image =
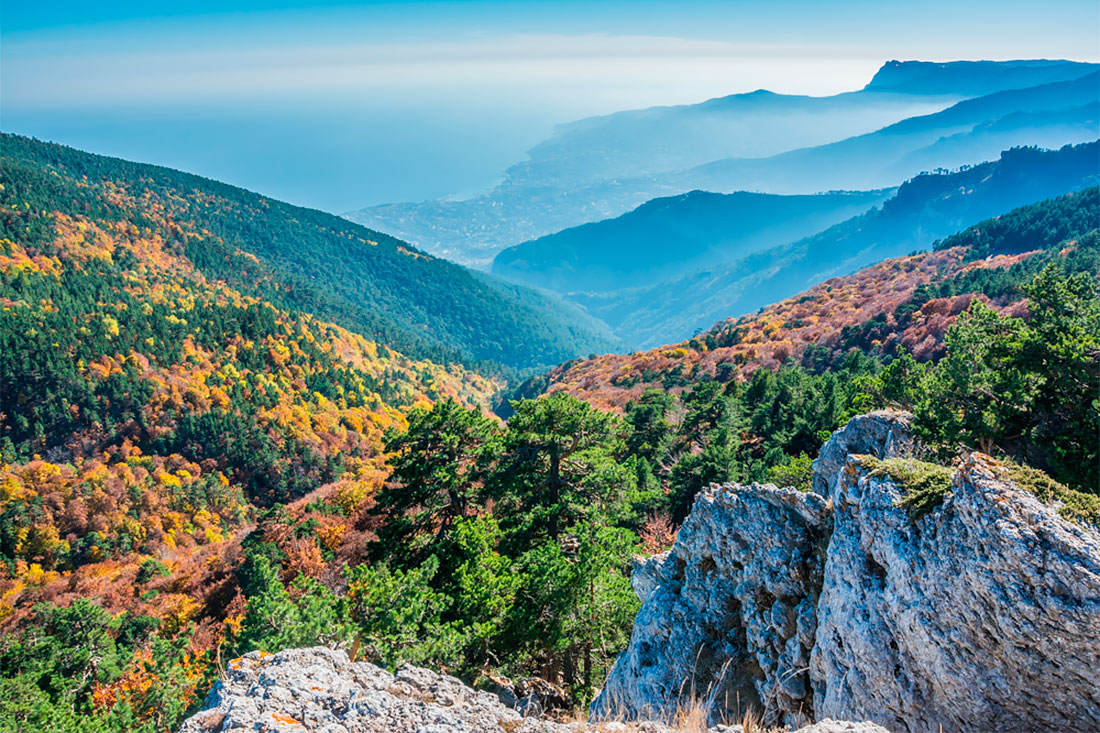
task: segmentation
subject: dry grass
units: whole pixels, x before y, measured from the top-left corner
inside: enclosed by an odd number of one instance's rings
[[[742,711],[738,697],[737,712],[733,717],[722,715],[718,721],[711,721],[710,711],[714,710],[716,700],[722,688],[721,684],[732,660],[727,660],[716,677],[701,694],[695,687],[694,678],[683,682],[688,689],[681,688],[679,701],[674,711],[668,716],[656,714],[638,717],[661,721],[659,723],[678,733],[706,733],[713,724],[741,725],[745,733],[785,733],[787,727],[778,727],[765,724],[766,710],[762,711],[754,706],[748,706]],[[647,733],[653,729],[645,724],[646,720],[638,720],[622,711],[605,714],[601,721],[592,722],[582,730],[593,731],[612,730],[616,733]],[[568,722],[587,722],[587,712],[579,709]]]
[[[660,722],[661,725],[678,733],[705,733],[709,730],[708,721],[708,706],[706,698],[693,698],[678,705],[670,720]],[[564,723],[587,723],[587,727],[577,729],[581,731],[616,733],[652,733],[652,728],[645,725],[646,721],[638,720],[629,720],[620,715],[589,723],[586,711],[578,709],[569,716],[558,720]],[[740,719],[724,719],[718,722],[728,725],[741,725],[746,733],[785,733],[789,730],[785,727],[768,726],[763,721],[763,714],[754,708],[741,714]]]

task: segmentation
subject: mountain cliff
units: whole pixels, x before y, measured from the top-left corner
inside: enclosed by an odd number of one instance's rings
[[[1005,89],[1020,88],[1063,81],[1095,70],[1092,64],[1052,60],[984,61],[962,61],[942,63],[918,61],[905,61],[891,60],[882,66],[864,89],[886,91],[903,91],[909,94],[942,94],[951,92],[973,96],[981,95]]]
[[[836,716],[871,720],[894,731],[1081,730],[1100,726],[1100,695],[1093,679],[1100,650],[1100,500],[1065,490],[1027,470],[974,452],[953,469],[922,462],[905,413],[876,413],[856,418],[833,435],[814,464],[813,491],[804,492],[761,484],[713,486],[699,495],[670,552],[644,560],[635,570],[634,586],[642,603],[630,642],[593,707],[593,715],[649,716],[674,710],[686,689],[707,690],[711,719],[719,719],[745,700],[756,699],[772,723]]]

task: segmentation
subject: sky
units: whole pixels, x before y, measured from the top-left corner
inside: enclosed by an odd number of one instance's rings
[[[110,155],[175,167],[253,189],[277,198],[339,213],[379,203],[477,194],[499,181],[505,169],[562,122],[632,108],[687,103],[763,87],[778,92],[823,95],[860,88],[890,58],[926,60],[1048,58],[1100,61],[1100,5],[1095,0],[890,2],[786,0],[489,1],[330,3],[272,2],[66,2],[6,0],[0,6],[0,128]]]

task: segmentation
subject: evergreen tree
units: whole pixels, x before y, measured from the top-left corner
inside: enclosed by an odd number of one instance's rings
[[[492,459],[499,432],[491,419],[483,417],[478,409],[466,409],[452,399],[446,399],[430,409],[416,409],[410,413],[408,430],[388,432],[385,439],[386,451],[391,452],[392,480],[377,495],[377,512],[384,518],[375,552],[401,566],[410,567],[423,561],[430,552],[433,543],[446,539],[456,521],[477,509],[478,494],[483,475]]]
[[[621,506],[625,498],[637,498],[635,466],[624,463],[626,429],[622,420],[575,398],[559,392],[538,400],[526,400],[514,403],[515,413],[504,436],[499,464],[485,485],[489,494],[499,505],[498,512],[511,549],[544,538],[554,541],[582,518],[632,511],[629,506]]]
[[[345,605],[342,600],[315,580],[299,574],[289,593],[268,558],[258,553],[250,553],[239,571],[241,588],[246,597],[246,612],[239,629],[230,642],[236,656],[255,650],[273,652],[288,648],[303,647],[349,640],[352,631],[345,619]]]

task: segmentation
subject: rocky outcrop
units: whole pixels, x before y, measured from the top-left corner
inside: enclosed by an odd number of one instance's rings
[[[393,674],[371,664],[351,661],[343,650],[317,647],[267,655],[256,651],[230,663],[225,676],[209,694],[203,710],[186,720],[180,733],[211,733],[215,731],[243,731],[351,733],[392,733],[398,731],[421,731],[425,733],[457,733],[461,731],[510,731],[514,733],[554,733],[571,730],[566,726],[523,716],[505,705],[493,693],[473,690],[455,678],[406,665]]]
[[[912,416],[908,413],[897,411],[878,411],[854,417],[842,428],[834,433],[822,447],[813,465],[812,491],[826,497],[833,497],[840,489],[839,483],[845,476],[844,469],[852,455],[871,455],[881,459],[912,456],[920,451],[910,426]]]
[[[671,551],[641,564],[641,579],[635,585],[643,602],[628,648],[620,657],[592,711],[594,716],[668,717],[689,694],[706,701],[715,717],[751,703],[759,706],[770,721],[789,723],[829,717],[876,721],[892,731],[1100,730],[1100,532],[1061,518],[1057,508],[1007,480],[1005,471],[989,457],[973,454],[953,474],[951,491],[938,509],[914,521],[899,503],[908,490],[864,457],[902,457],[916,450],[905,414],[877,413],[856,418],[829,440],[815,464],[814,491],[806,494],[765,484],[714,486],[700,494]]]
[[[185,721],[179,733],[206,733],[240,731],[259,733],[516,733],[674,733],[670,728],[656,722],[591,724],[583,722],[561,723],[523,716],[490,693],[469,688],[455,678],[407,665],[392,674],[371,664],[351,661],[343,650],[317,647],[284,651],[274,655],[253,652],[230,663],[228,671],[207,697],[204,709]],[[889,733],[876,726],[828,721],[798,733]],[[719,725],[709,733],[745,733],[741,726]]]
[[[594,708],[595,717],[669,717],[691,697],[712,699],[714,708],[736,717],[743,710],[780,699],[782,708],[793,713],[811,707],[806,671],[814,628],[813,610],[824,567],[822,541],[827,515],[826,499],[818,495],[754,484],[733,492],[716,486],[701,493],[672,550],[644,563],[642,603],[628,649],[621,655]]]
[[[834,525],[817,612],[817,640],[811,656],[811,676],[815,681],[815,707],[833,716],[871,718],[900,730],[1057,730],[1100,730],[1100,533],[1067,521],[1034,495],[1001,478],[995,461],[974,453],[954,475],[952,496],[936,514],[914,523],[896,505],[902,493],[890,479],[873,477],[852,459],[841,485],[844,490],[834,495]]]

